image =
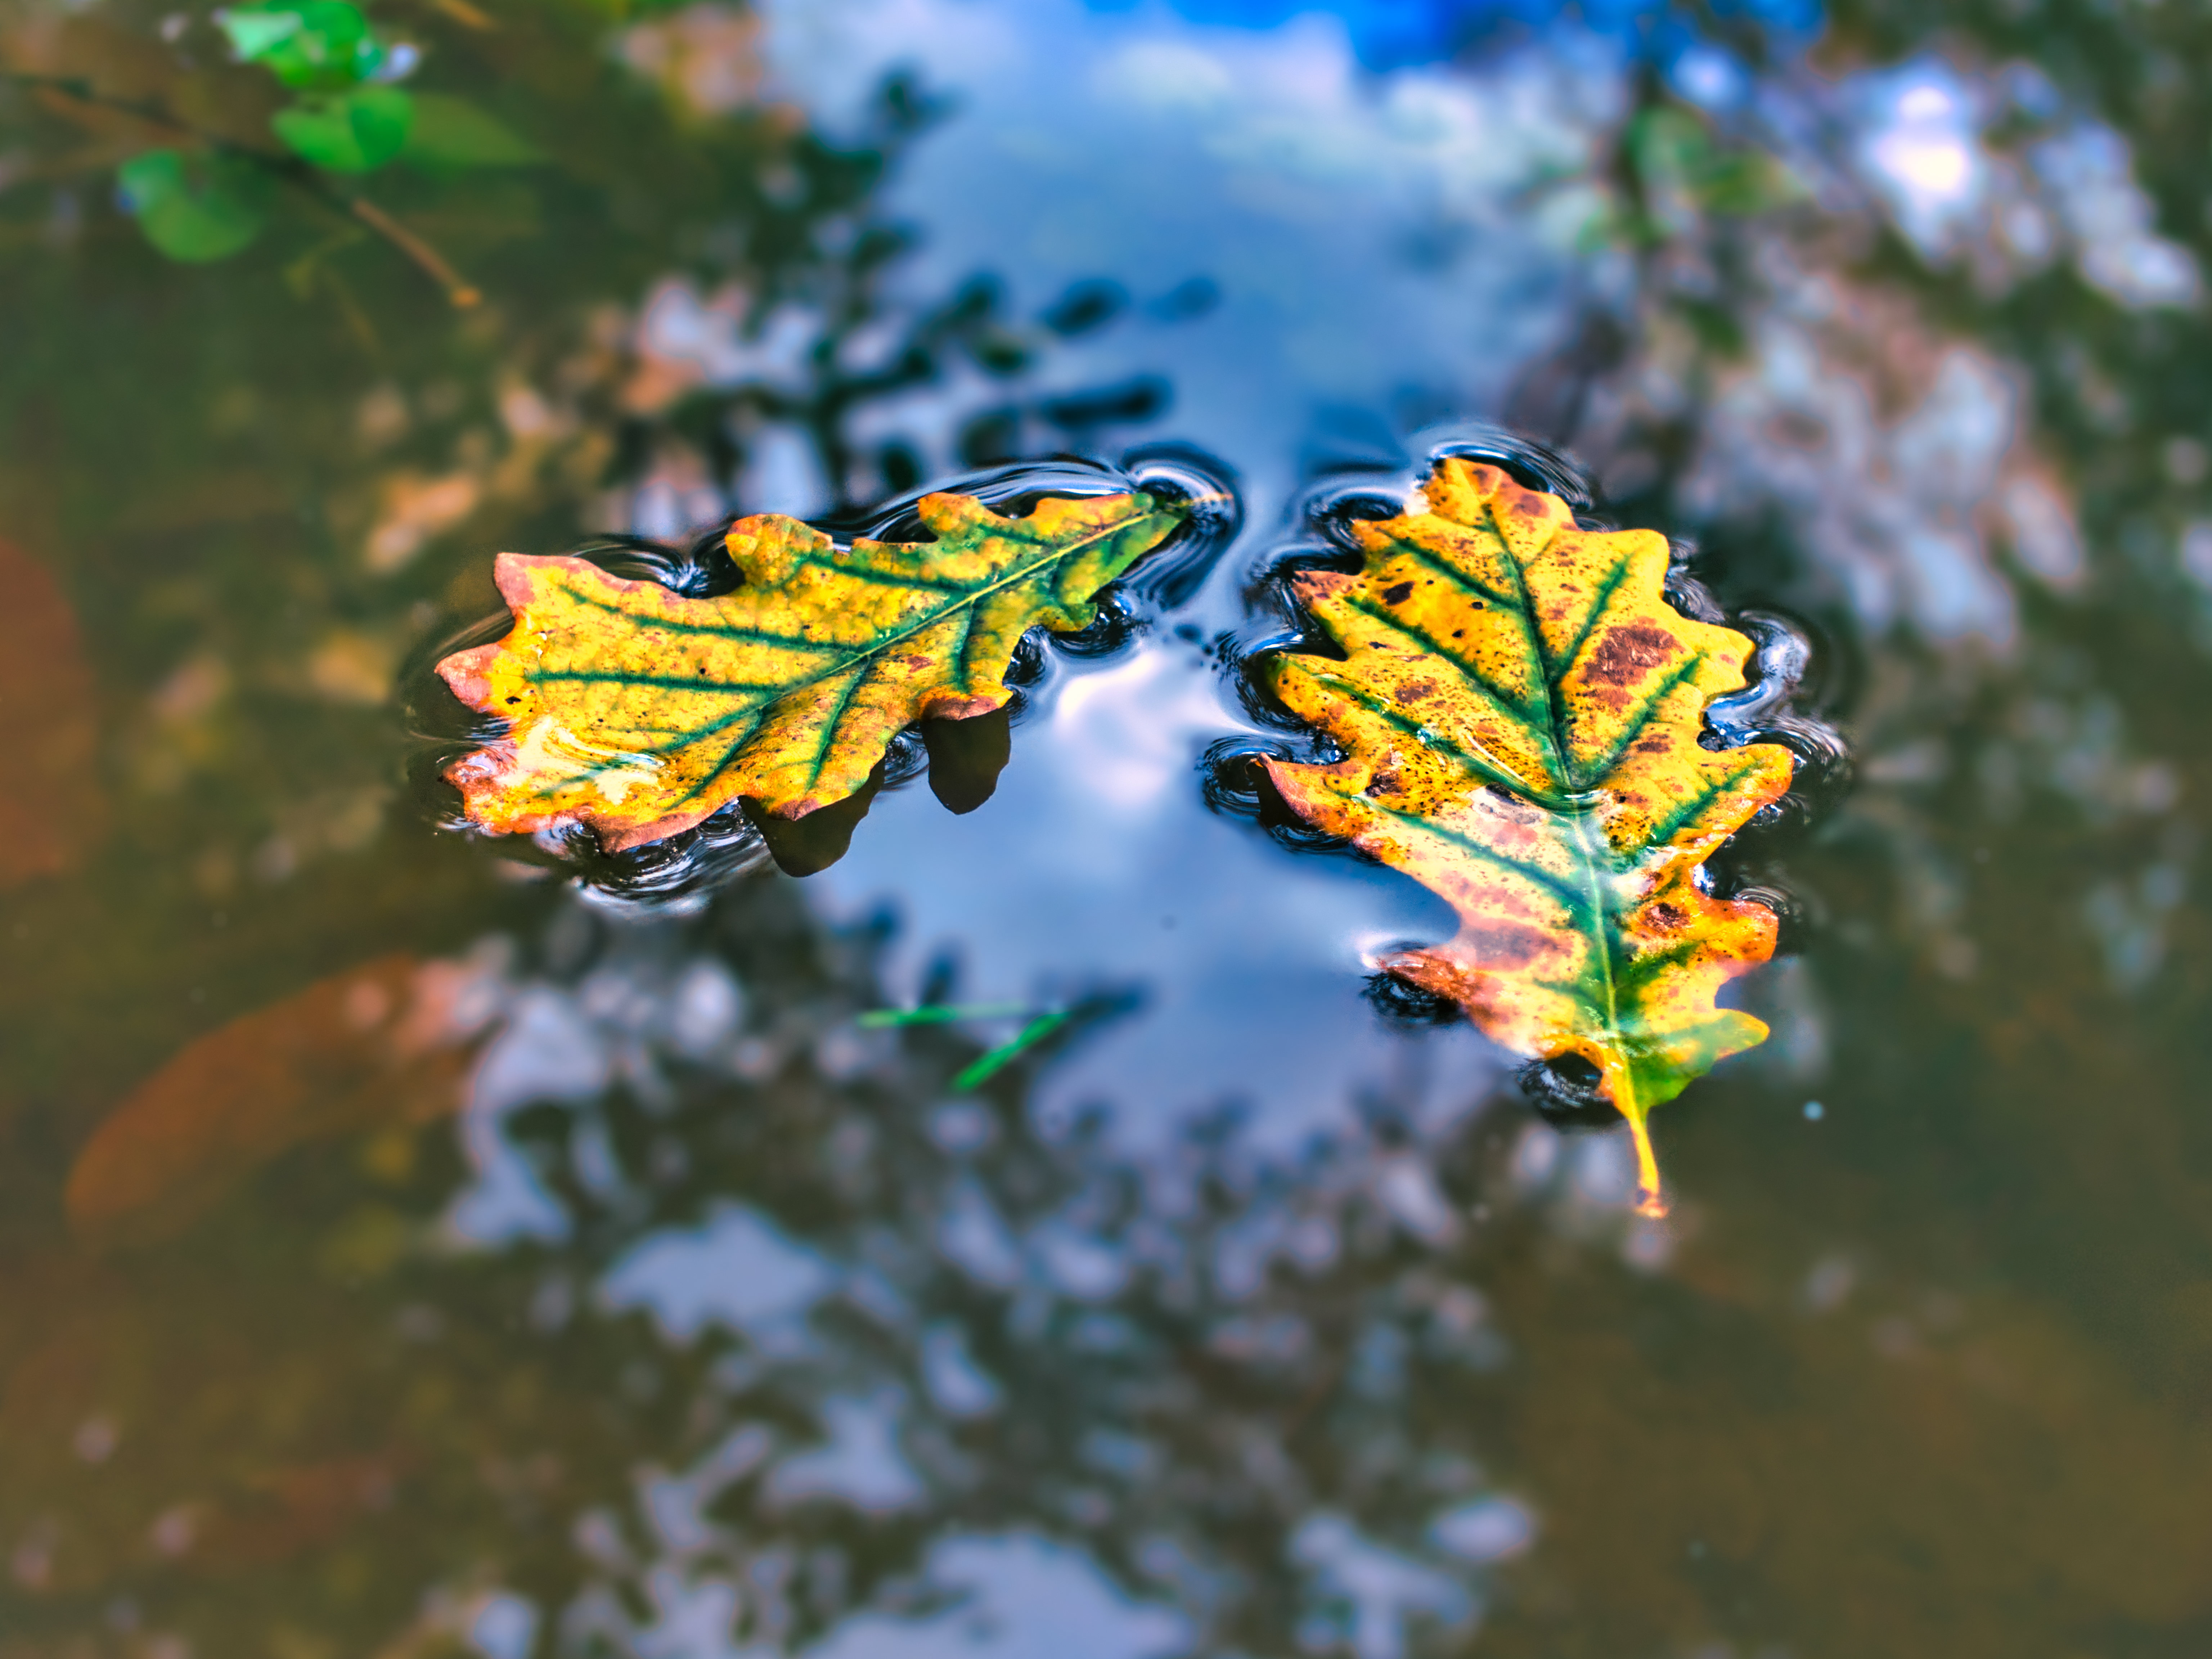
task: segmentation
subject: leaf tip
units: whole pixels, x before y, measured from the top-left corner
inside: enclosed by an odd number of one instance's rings
[[[833,545],[830,537],[793,518],[780,514],[759,514],[736,520],[725,533],[725,548],[748,586],[772,589],[790,576],[805,556]]]
[[[501,597],[510,608],[518,611],[537,598],[538,586],[534,573],[538,560],[530,556],[502,551],[494,557],[494,582]]]
[[[604,852],[615,854],[666,839],[696,826],[728,802],[718,799],[711,805],[671,814],[646,823],[623,824],[611,816],[588,815],[578,820],[588,823],[599,834]]]
[[[500,644],[496,642],[451,654],[437,662],[434,671],[464,704],[479,710],[487,710],[493,696],[489,675],[492,661],[498,653]]]

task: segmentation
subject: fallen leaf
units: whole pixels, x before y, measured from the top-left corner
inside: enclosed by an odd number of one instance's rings
[[[0,795],[0,889],[35,878],[64,873],[75,867],[106,822],[106,801],[97,777],[97,735],[93,679],[82,654],[80,629],[70,605],[45,568],[11,544],[0,539],[0,587],[9,597],[0,607],[0,767],[11,786]]]
[[[495,832],[526,832],[570,822],[594,827],[611,851],[658,840],[696,823],[740,797],[782,818],[798,818],[858,792],[897,732],[925,717],[961,719],[1000,708],[1011,696],[1002,677],[1028,629],[1078,629],[1093,619],[1095,594],[1184,521],[1182,510],[1136,493],[1044,501],[1023,520],[1001,519],[974,498],[941,493],[923,498],[919,514],[935,541],[907,545],[858,538],[848,547],[787,516],[762,514],[732,524],[726,540],[744,585],[716,599],[690,599],[649,580],[623,580],[579,557],[500,555],[495,574],[516,621],[501,641],[445,659],[438,669],[465,703],[508,720],[508,734],[449,769],[472,821]]]
[[[267,1007],[248,1013],[190,1043],[143,1083],[103,1121],[77,1158],[65,1192],[69,1216],[82,1234],[101,1242],[143,1242],[179,1232],[253,1170],[295,1146],[380,1123],[422,1121],[457,1108],[468,1053],[453,1012],[463,969],[393,955],[325,980]]]
[[[1577,1054],[1597,1068],[1603,1093],[1634,1131],[1644,1212],[1665,1212],[1647,1115],[1723,1057],[1764,1040],[1763,1023],[1713,1002],[1723,982],[1771,956],[1777,919],[1762,903],[1711,897],[1698,880],[1706,857],[1790,784],[1793,756],[1774,744],[1710,751],[1699,746],[1704,710],[1715,696],[1741,688],[1752,642],[1740,633],[1682,617],[1663,597],[1668,547],[1656,532],[1583,532],[1559,498],[1523,489],[1496,468],[1452,457],[1439,463],[1425,487],[1428,510],[1352,526],[1365,557],[1359,573],[1302,572],[1296,591],[1346,659],[1285,654],[1268,663],[1272,688],[1285,706],[1328,732],[1348,757],[1334,766],[1267,762],[1275,786],[1293,811],[1434,890],[1459,912],[1462,930],[1449,943],[1383,959],[1384,970],[1460,1004],[1480,1028],[1505,1047],[1540,1060]]]

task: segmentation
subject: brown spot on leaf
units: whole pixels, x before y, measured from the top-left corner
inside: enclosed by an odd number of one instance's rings
[[[1686,920],[1681,910],[1672,903],[1662,902],[1650,906],[1645,913],[1646,919],[1653,928],[1662,933],[1672,933],[1680,929]]]
[[[1383,591],[1381,597],[1388,604],[1394,605],[1403,603],[1412,594],[1413,585],[1410,580],[1400,582]]]
[[[1634,684],[1651,668],[1662,663],[1680,649],[1680,642],[1664,629],[1650,623],[1638,623],[1611,628],[1601,636],[1584,672],[1588,680],[1616,686]]]
[[[1490,918],[1465,927],[1455,943],[1466,951],[1485,969],[1505,969],[1524,966],[1550,949],[1553,942],[1551,935],[1541,928]]]
[[[1435,696],[1438,689],[1434,679],[1423,678],[1407,682],[1397,688],[1394,693],[1395,701],[1405,704],[1424,700]]]

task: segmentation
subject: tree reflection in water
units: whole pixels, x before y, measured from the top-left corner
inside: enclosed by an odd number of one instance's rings
[[[0,972],[0,1656],[586,1654],[942,1649],[1496,1655],[2194,1653],[2212,1613],[2200,917],[2186,901],[2200,833],[2212,540],[2203,411],[2202,15],[2187,9],[1840,3],[1814,55],[1764,54],[1728,20],[1666,60],[1591,52],[1571,16],[1371,80],[1312,25],[1264,37],[1059,6],[852,9],[872,51],[962,56],[943,19],[981,15],[1038,60],[932,131],[925,84],[830,56],[882,94],[838,141],[757,71],[758,25],[732,7],[477,6],[393,3],[435,92],[477,101],[545,151],[542,167],[372,180],[487,296],[462,314],[388,246],[296,201],[234,263],[163,264],[112,197],[114,162],[143,134],[50,85],[0,90],[0,313],[17,320],[0,356],[0,674],[11,702]],[[394,666],[493,601],[486,554],[708,522],[731,509],[863,504],[958,466],[1139,438],[1195,437],[1243,467],[1261,543],[1311,466],[1382,460],[1421,422],[1476,413],[1577,448],[1623,520],[1702,535],[1717,591],[1813,617],[1866,767],[1851,803],[1790,858],[1814,925],[1765,988],[1777,1040],[1684,1104],[1669,1132],[1688,1197],[1677,1233],[1632,1228],[1615,1142],[1561,1139],[1486,1098],[1440,1121],[1393,1097],[1301,1154],[1218,1121],[1145,1143],[1045,1103],[1136,1024],[1080,1025],[963,1101],[947,1088],[985,1028],[862,1033],[892,945],[765,872],[689,917],[611,919],[395,811]],[[136,0],[0,4],[0,64],[204,114],[242,85],[204,17]],[[1179,774],[1149,829],[1224,896],[1187,979],[1280,952],[1225,877],[1236,836]],[[1121,708],[1222,710],[1217,631],[1245,629],[1243,562],[1132,658],[1182,698]],[[854,857],[972,918],[1012,865],[919,860],[888,794]],[[1146,234],[1144,283],[1007,235],[1013,193]],[[478,1049],[393,1067],[376,1051],[404,981],[483,1017]],[[189,1191],[69,1185],[135,1101]],[[1063,911],[1016,894],[969,930],[975,981],[1025,976]],[[289,1048],[260,1071],[221,1043],[258,1009]],[[1316,859],[1297,876],[1358,911],[1361,872]],[[1066,46],[1124,28],[1107,76]],[[459,1139],[442,1116],[464,1064],[478,1066]],[[1041,722],[1009,778],[1053,764]]]
[[[1408,1629],[1466,1630],[1485,1606],[1486,1564],[1525,1547],[1534,1521],[1487,1468],[1471,1402],[1510,1352],[1472,1273],[1490,1243],[1467,1215],[1477,1192],[1504,1187],[1503,1130],[1480,1115],[1431,1144],[1377,1101],[1359,1133],[1286,1160],[1255,1154],[1227,1115],[1142,1158],[1117,1150],[1103,1114],[1041,1122],[1023,1109],[1030,1060],[963,1098],[945,1088],[980,1046],[952,1027],[862,1031],[882,931],[824,932],[781,882],[751,879],[686,922],[612,922],[568,902],[527,951],[495,941],[470,957],[465,999],[495,1013],[463,1119],[475,1169],[458,1168],[443,1127],[388,1128],[286,1157],[177,1236],[114,1247],[96,1266],[58,1257],[26,1282],[30,1304],[78,1310],[10,1393],[0,1521],[41,1622],[58,1633],[112,1624],[188,1636],[195,1650],[344,1651],[412,1623],[411,1652],[543,1617],[566,1652],[722,1652],[718,1642],[801,1644],[863,1607],[929,1624],[964,1583],[1015,1636],[1024,1595],[1088,1597],[1127,1639],[1097,1651],[1273,1650],[1331,1632],[1361,1655],[1399,1653]],[[848,1632],[826,1651],[885,1651]]]

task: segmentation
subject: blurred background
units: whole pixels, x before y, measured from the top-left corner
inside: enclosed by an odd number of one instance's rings
[[[0,1659],[624,1659],[1525,1656],[1527,1659],[2173,1659],[2212,1650],[2212,1132],[2199,825],[2212,775],[2212,347],[2202,263],[2212,238],[2212,15],[2180,0],[0,0]],[[1677,1213],[1640,1222],[1621,1137],[1545,1122],[1471,1029],[1420,1025],[1368,983],[1376,952],[1450,932],[1449,911],[1401,876],[1274,839],[1208,780],[1207,754],[1284,738],[1244,693],[1243,659],[1289,626],[1264,574],[1306,535],[1301,501],[1349,479],[1395,490],[1474,422],[1571,453],[1607,519],[1686,538],[1722,604],[1786,617],[1813,645],[1798,705],[1848,735],[1856,782],[1740,849],[1735,872],[1788,896],[1783,956],[1742,989],[1775,1032],[1658,1115]],[[784,874],[734,817],[641,864],[457,833],[426,755],[453,720],[423,669],[453,633],[498,611],[490,556],[626,535],[681,543],[738,511],[848,516],[964,471],[1068,453],[1139,465],[1174,445],[1237,481],[1243,527],[1197,581],[1129,583],[1106,635],[1036,654],[995,794],[957,816],[902,759],[827,868]],[[974,1088],[955,1080],[1041,1011],[1069,1017]],[[996,1011],[910,1029],[862,1018],[928,999]]]

